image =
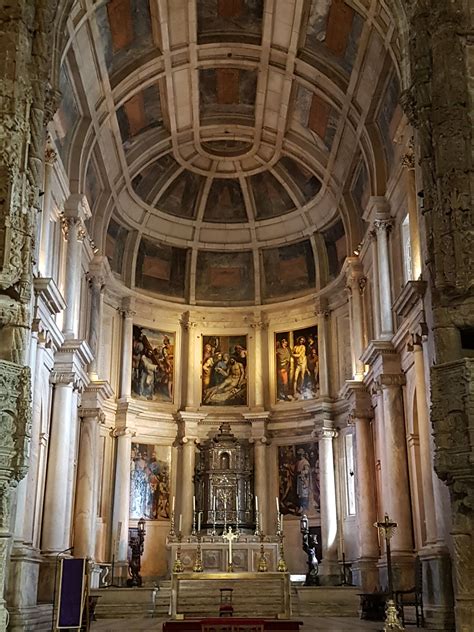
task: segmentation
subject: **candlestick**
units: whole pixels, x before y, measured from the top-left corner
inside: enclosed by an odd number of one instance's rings
[[[192,528],[191,536],[192,535],[196,535],[196,512],[194,511],[193,510]]]
[[[173,565],[173,572],[176,573],[180,573],[184,571],[183,565],[181,559],[181,539],[182,541],[181,532],[181,528],[178,534],[178,546],[176,552],[176,558]],[[180,524],[181,522],[181,514],[180,516]]]
[[[203,572],[202,556],[201,545],[201,539],[199,535],[198,536],[198,541],[197,546],[196,555],[193,567],[193,572]]]
[[[197,532],[199,533],[201,529],[201,516],[202,512],[198,512],[198,521]]]
[[[175,515],[174,508],[171,512],[170,519],[170,530],[169,535],[170,537],[174,537],[175,536],[175,532],[174,528],[175,524]]]

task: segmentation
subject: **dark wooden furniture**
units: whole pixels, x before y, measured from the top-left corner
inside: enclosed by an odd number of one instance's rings
[[[383,621],[385,618],[385,608],[388,597],[388,593],[382,592],[374,592],[370,593],[359,593],[360,601],[360,618],[362,619],[374,621]]]
[[[409,589],[394,591],[394,598],[404,626],[405,624],[405,607],[414,607],[415,611],[416,627],[424,627],[423,599],[422,594],[422,570],[421,563],[418,556],[415,561],[415,586]]]

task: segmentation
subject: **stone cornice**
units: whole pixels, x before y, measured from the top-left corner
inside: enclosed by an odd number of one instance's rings
[[[67,384],[72,383],[77,390],[82,391],[89,383],[90,379],[87,372],[87,367],[92,359],[92,353],[86,341],[76,340],[66,340],[61,348],[56,351],[54,367],[49,380],[53,383]]]
[[[368,345],[364,351],[361,356],[361,360],[364,364],[373,365],[376,360],[381,356],[391,354],[396,354],[397,352],[394,346],[391,341],[377,340],[372,340]]]
[[[420,280],[414,281],[413,280],[407,282],[394,303],[393,308],[397,315],[404,318],[408,317],[413,309],[417,306],[422,309],[423,307],[423,298],[426,290],[427,284],[425,281]]]
[[[33,281],[35,295],[37,300],[39,299],[43,300],[51,315],[60,313],[66,306],[66,302],[62,295],[53,278],[47,277],[36,277]]]

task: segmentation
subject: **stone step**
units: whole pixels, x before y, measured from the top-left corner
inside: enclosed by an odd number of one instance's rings
[[[343,586],[339,587],[317,586],[315,587],[295,586],[296,598],[293,598],[293,610],[294,616],[310,616],[315,615],[325,617],[331,616],[344,617],[358,617],[360,599],[358,595],[360,588]]]
[[[95,612],[96,619],[108,619],[138,617],[149,618],[159,616],[166,616],[169,612],[171,588],[169,584],[164,586],[149,588],[145,587],[139,588],[117,588],[109,587],[92,591],[90,593],[99,597]]]
[[[8,628],[9,632],[50,632],[52,628],[52,604],[41,604],[41,603],[29,608],[22,608],[21,611],[9,610],[10,619]]]

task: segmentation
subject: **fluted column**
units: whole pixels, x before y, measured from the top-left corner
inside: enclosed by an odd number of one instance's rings
[[[136,312],[134,311],[135,303],[134,298],[128,297],[123,300],[121,313],[123,317],[122,330],[121,365],[120,394],[121,399],[131,397],[132,371],[132,352],[133,330],[133,319]]]
[[[198,346],[196,337],[197,333],[197,323],[192,321],[187,321],[184,325],[185,329],[187,332],[187,348],[188,352],[187,356],[187,384],[185,401],[188,408],[196,408],[201,400],[201,394],[197,395],[196,382],[195,378],[198,364],[197,363],[196,355],[198,351]],[[198,384],[202,384],[200,380]]]
[[[251,422],[252,426],[252,436],[251,440],[254,444],[254,472],[255,476],[254,485],[255,496],[257,496],[259,501],[260,527],[264,533],[269,533],[273,528],[272,520],[268,511],[268,501],[269,497],[268,480],[268,453],[267,424],[269,415],[266,411],[261,413],[247,414],[243,415],[245,419]]]
[[[41,222],[39,258],[38,264],[40,276],[47,277],[50,275],[50,265],[51,255],[50,251],[51,231],[51,182],[54,166],[57,159],[57,154],[49,144],[45,151],[44,174],[44,190]]]
[[[377,387],[381,392],[383,412],[383,430],[385,442],[385,467],[382,463],[382,475],[384,479],[384,489],[388,491],[388,498],[383,498],[384,509],[399,526],[391,541],[393,555],[410,555],[413,550],[411,509],[407,457],[406,436],[401,386],[406,382],[403,375],[382,374],[376,379]]]
[[[347,259],[348,264],[347,273],[347,286],[349,295],[350,311],[350,326],[353,372],[353,376],[355,380],[362,380],[364,375],[364,365],[361,359],[364,345],[364,321],[362,299],[362,293],[365,287],[366,279],[363,274],[363,269],[358,257],[351,257]]]
[[[71,435],[71,417],[77,413],[73,409],[73,402],[74,374],[64,374],[55,376],[55,384],[53,394],[47,476],[44,504],[44,511],[41,547],[44,553],[52,554],[60,552],[68,546],[69,538],[69,524],[67,524],[68,498],[68,475],[71,467],[70,456],[70,445],[74,438]]]
[[[315,313],[317,317],[318,327],[318,345],[319,367],[319,385],[320,391],[319,396],[323,398],[329,397],[329,363],[328,352],[329,324],[330,312],[327,306],[327,301],[320,299],[316,305]]]
[[[427,405],[426,394],[425,370],[423,353],[422,340],[420,334],[412,334],[412,342],[409,348],[413,351],[416,387],[416,403],[418,424],[423,500],[426,534],[426,540],[425,545],[433,544],[438,540],[437,531],[436,509],[435,507],[433,485],[433,466],[431,454],[431,438],[429,414]]]
[[[380,338],[386,340],[391,339],[394,332],[394,327],[392,309],[392,292],[391,287],[390,254],[389,249],[388,236],[393,224],[389,210],[389,206],[384,197],[371,197],[370,206],[374,209],[375,213],[373,224],[377,247],[378,287],[378,291],[380,310]]]
[[[415,159],[414,140],[412,136],[409,142],[408,148],[402,159],[402,164],[405,168],[405,173],[409,226],[411,253],[411,267],[412,277],[415,281],[420,277],[422,270],[420,229],[420,223],[418,215],[415,172]]]
[[[267,326],[265,322],[260,320],[251,324],[254,334],[254,362],[253,364],[255,368],[254,377],[254,404],[256,408],[264,408],[264,383],[263,368],[264,364],[263,343],[263,336]]]
[[[96,532],[96,492],[97,488],[96,471],[96,464],[99,456],[100,428],[101,418],[103,414],[99,409],[81,411],[81,422],[79,452],[74,519],[74,557],[84,557],[94,559]]]
[[[112,537],[113,549],[112,554],[114,558],[115,567],[115,576],[119,578],[125,582],[127,576],[128,540],[128,536],[130,505],[130,475],[131,441],[132,437],[135,436],[135,431],[127,427],[115,428],[112,434],[116,439],[116,459],[115,482],[112,527]]]
[[[336,491],[335,478],[333,440],[338,436],[331,422],[325,422],[319,436],[320,491],[321,530],[322,542],[322,558],[321,572],[326,578],[326,583],[331,584],[339,581],[339,569],[337,559],[338,552],[337,547],[338,542],[337,537],[338,526],[337,521]]]

